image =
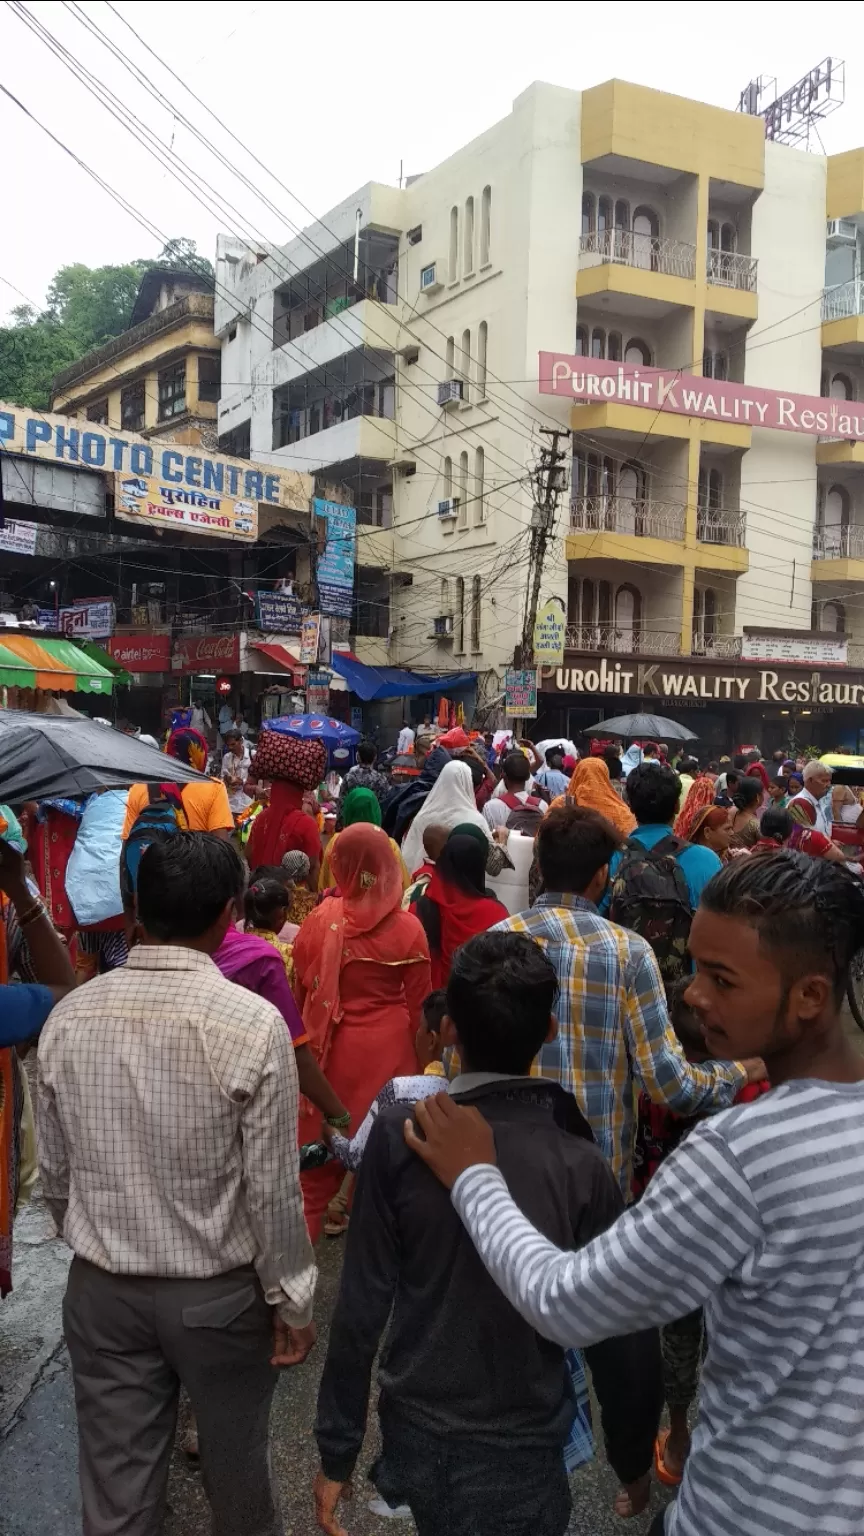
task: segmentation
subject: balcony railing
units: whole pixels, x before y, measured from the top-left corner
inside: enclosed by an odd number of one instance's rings
[[[619,627],[612,625],[580,625],[568,624],[566,631],[566,647],[571,650],[595,652],[608,652],[617,654],[680,655],[680,634],[639,627]]]
[[[813,539],[813,555],[814,559],[827,560],[845,558],[864,559],[864,527],[844,527],[837,525],[814,530]]]
[[[615,533],[638,537],[650,537],[674,541],[683,541],[685,529],[685,509],[682,505],[624,496],[575,497],[571,503],[570,527],[574,531]]]
[[[695,246],[673,239],[665,239],[622,229],[608,229],[589,232],[580,236],[580,255],[598,257],[601,263],[614,263],[692,280],[695,275]]]
[[[851,280],[845,283],[825,289],[822,298],[822,320],[826,322],[864,314],[864,280]]]
[[[748,292],[756,292],[758,261],[750,256],[735,252],[729,252],[714,248],[708,251],[707,260],[707,280],[710,285],[732,288]]]
[[[741,657],[742,647],[742,638],[738,636],[726,636],[695,634],[691,643],[691,654],[695,656],[728,660],[733,660]]]
[[[741,548],[745,547],[746,520],[743,514],[719,509],[699,508],[697,512],[697,540],[702,543],[731,546]]]

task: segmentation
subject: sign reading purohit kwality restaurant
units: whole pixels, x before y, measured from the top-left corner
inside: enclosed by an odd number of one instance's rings
[[[542,669],[541,691],[587,695],[624,695],[665,700],[670,706],[677,699],[707,703],[744,703],[849,706],[864,708],[864,672],[842,669],[842,680],[834,667],[827,676],[818,669],[808,673],[801,667],[748,667],[734,664],[720,665],[689,660],[680,663],[587,656],[579,658],[578,665]]]
[[[111,476],[117,518],[163,527],[180,527],[183,531],[253,540],[257,537],[259,503],[307,512],[314,487],[312,478],[304,473],[212,454],[201,448],[141,437],[98,425],[81,418],[35,412],[0,403],[0,452],[91,470]]]
[[[626,404],[677,415],[849,440],[864,439],[864,405],[839,399],[788,394],[734,382],[707,379],[677,370],[648,367],[543,351],[539,355],[539,393],[566,398],[582,404]]]

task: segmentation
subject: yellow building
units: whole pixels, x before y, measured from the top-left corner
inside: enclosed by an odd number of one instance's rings
[[[153,267],[142,277],[128,329],[63,370],[54,378],[52,410],[82,417],[114,429],[189,445],[217,448],[217,416],[220,387],[220,345],[213,332],[213,282],[184,269]]]

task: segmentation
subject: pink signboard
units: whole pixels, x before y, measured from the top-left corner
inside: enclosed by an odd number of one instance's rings
[[[732,382],[704,378],[675,370],[661,369],[543,351],[539,355],[539,391],[544,394],[568,398],[581,403],[615,403],[637,405],[652,411],[842,439],[864,439],[864,403],[814,396],[794,395]]]

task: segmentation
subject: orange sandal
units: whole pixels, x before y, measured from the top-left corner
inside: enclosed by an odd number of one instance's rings
[[[671,1473],[665,1463],[665,1452],[670,1434],[670,1429],[661,1429],[655,1441],[654,1452],[654,1465],[657,1478],[664,1485],[670,1487],[678,1487],[682,1481],[681,1475]]]

